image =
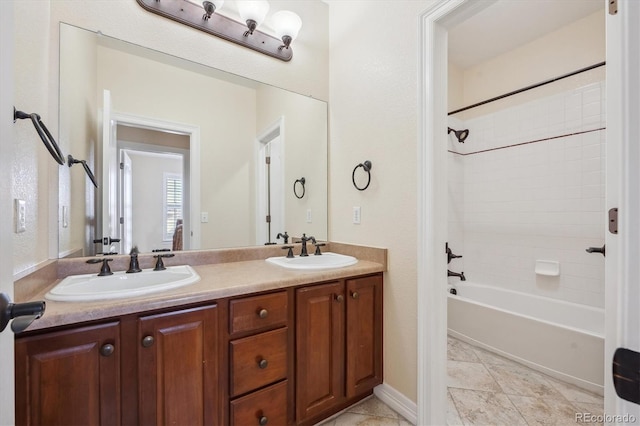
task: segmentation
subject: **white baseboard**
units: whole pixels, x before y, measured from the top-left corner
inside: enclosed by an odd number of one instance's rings
[[[395,411],[401,415],[408,421],[414,425],[417,425],[417,404],[395,389],[386,383],[384,383],[374,388],[374,395]]]

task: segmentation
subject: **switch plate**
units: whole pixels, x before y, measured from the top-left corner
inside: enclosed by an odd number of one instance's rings
[[[15,218],[15,233],[22,233],[26,231],[26,204],[25,200],[15,199],[15,210],[14,214]]]
[[[208,216],[208,212],[201,212],[201,223],[208,223],[209,219]]]
[[[306,222],[308,223],[312,223],[312,214],[311,209],[307,209],[306,214]]]
[[[353,209],[353,215],[352,220],[354,224],[360,224],[361,222],[361,208],[358,206],[354,206]]]
[[[68,206],[62,206],[62,227],[64,228],[68,228],[69,225],[68,220],[69,220],[68,213]]]

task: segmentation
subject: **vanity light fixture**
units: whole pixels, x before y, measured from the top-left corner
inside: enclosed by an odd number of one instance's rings
[[[224,3],[224,0],[220,0],[208,1],[208,0],[203,2],[203,7],[205,11],[205,13],[202,18],[202,19],[206,21],[209,20],[215,11],[217,9],[221,8]]]
[[[240,0],[236,3],[242,23],[219,13],[224,4],[224,0],[207,0],[201,3],[197,0],[137,0],[138,4],[146,10],[197,29],[284,61],[290,61],[293,55],[290,45],[297,36],[302,25],[302,19],[296,14],[289,11],[279,11],[273,14],[271,21],[276,37],[261,31],[257,28],[265,21],[269,8],[269,3],[265,0]]]

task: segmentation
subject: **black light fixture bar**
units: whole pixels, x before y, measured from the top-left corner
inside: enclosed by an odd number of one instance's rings
[[[282,49],[283,42],[277,38],[255,29],[252,34],[245,36],[247,25],[216,13],[212,13],[208,19],[204,19],[205,11],[202,7],[184,0],[136,0],[146,10],[175,21],[254,50],[283,61],[287,62],[291,60],[293,53],[291,48]]]

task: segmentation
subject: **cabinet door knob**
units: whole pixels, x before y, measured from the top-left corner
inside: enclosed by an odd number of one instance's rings
[[[262,319],[263,319],[267,318],[268,314],[268,311],[265,309],[261,309],[260,311],[259,309],[258,316]]]
[[[335,299],[338,303],[342,303],[344,299],[343,295],[339,294],[337,295],[336,295]]]
[[[115,349],[114,345],[110,344],[104,344],[100,349],[100,351],[99,351],[102,356],[107,357],[111,356],[115,351]]]
[[[265,359],[261,359],[258,363],[258,365],[260,369],[264,369],[267,368],[268,364],[268,361]]]
[[[357,292],[352,292],[352,298],[354,299],[358,299],[359,297],[359,293]]]
[[[153,336],[150,335],[145,337],[142,340],[142,346],[146,348],[151,347],[154,343],[155,340]]]
[[[259,425],[263,426],[268,424],[268,418],[265,416],[261,416],[259,420]]]

